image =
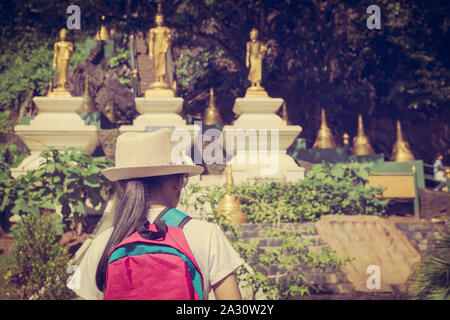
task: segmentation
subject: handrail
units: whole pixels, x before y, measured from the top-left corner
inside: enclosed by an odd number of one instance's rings
[[[138,95],[138,81],[137,76],[138,78],[137,69],[137,61],[135,58],[135,51],[136,53],[135,47],[135,43],[134,34],[130,34],[130,56],[132,72],[132,80],[133,94],[135,99]]]
[[[377,172],[371,172],[370,175],[377,176],[411,176],[414,174],[411,172]]]

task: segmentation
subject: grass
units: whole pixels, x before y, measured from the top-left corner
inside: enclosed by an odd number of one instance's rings
[[[7,252],[2,252],[0,255],[0,300],[4,300],[19,299],[19,298],[13,289],[8,283],[6,276],[9,269],[9,266],[13,264],[13,259],[12,255],[5,253]]]

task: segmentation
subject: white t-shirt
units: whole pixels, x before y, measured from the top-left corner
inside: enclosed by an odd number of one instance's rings
[[[234,271],[244,263],[244,262],[230,244],[221,230],[218,225],[197,219],[191,219],[183,228],[184,234],[203,276],[204,286],[204,297],[207,299],[212,286]],[[80,297],[87,300],[102,300],[105,294],[97,289],[95,278],[98,264],[111,234],[114,228],[109,228],[96,237],[93,241],[68,285]],[[153,222],[163,208],[160,207],[151,209],[148,216],[148,221]]]

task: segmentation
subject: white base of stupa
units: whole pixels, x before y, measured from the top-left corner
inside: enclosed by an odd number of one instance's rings
[[[31,153],[17,168],[12,169],[12,174],[16,177],[24,173],[28,170],[38,169],[41,159],[39,156],[40,153],[50,147],[62,149],[73,147],[82,148],[84,152],[89,154],[93,152],[98,144],[97,128],[92,125],[85,125],[84,121],[77,112],[81,111],[82,103],[82,97],[35,97],[33,100],[40,112],[28,125],[19,125],[14,128],[15,133],[24,141]]]
[[[294,159],[284,152],[276,152],[262,156],[257,152],[242,151],[244,152],[239,152],[229,161],[231,164],[234,182],[237,184],[248,182],[254,182],[264,180],[292,182],[297,182],[304,179],[305,169],[297,164]]]
[[[135,99],[136,108],[140,115],[133,121],[133,125],[125,125],[120,127],[119,130],[121,133],[128,132],[143,132],[147,131],[147,127],[184,127],[186,124],[185,120],[178,114],[182,109],[183,99],[179,97],[169,98],[144,98],[140,97]]]
[[[283,99],[278,98],[250,97],[236,99],[233,111],[240,116],[232,125],[223,127],[223,145],[227,155],[232,155],[231,162],[232,170],[235,183],[265,179],[271,180],[296,181],[304,179],[304,168],[301,167],[285,152],[303,129],[297,125],[287,125],[286,121],[276,114],[283,103]]]

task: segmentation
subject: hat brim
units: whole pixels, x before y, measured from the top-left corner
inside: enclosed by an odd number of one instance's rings
[[[196,165],[159,165],[155,166],[128,167],[114,168],[109,168],[102,170],[102,174],[110,181],[114,181],[137,178],[142,178],[156,176],[179,174],[188,174],[189,176],[193,176],[201,174],[204,170],[204,168],[200,166]]]

